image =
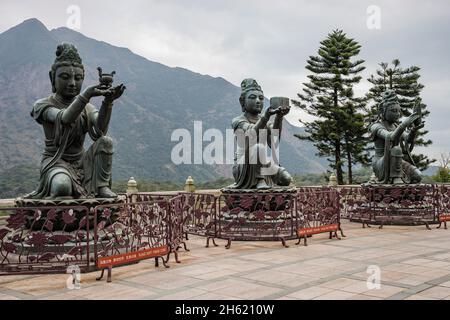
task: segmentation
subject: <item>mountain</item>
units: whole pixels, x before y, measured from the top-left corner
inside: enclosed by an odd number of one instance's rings
[[[95,40],[67,28],[59,28],[49,31],[39,20],[30,19],[0,34],[0,172],[22,166],[37,167],[40,161],[44,138],[42,129],[30,116],[31,107],[37,99],[48,96],[51,92],[48,72],[53,62],[57,45],[62,42],[70,42],[76,45],[85,65],[86,75],[84,86],[98,83],[97,67],[101,66],[105,72],[116,70],[115,84],[123,83],[128,87],[122,98],[115,104],[108,134],[115,140],[115,152],[113,166],[114,179],[126,179],[132,176],[139,179],[184,181],[189,174],[199,181],[213,180],[220,176],[230,176],[231,165],[214,166],[206,165],[174,165],[171,161],[171,151],[177,142],[171,142],[171,132],[180,127],[193,132],[194,121],[203,121],[203,129],[216,128],[223,132],[230,127],[231,120],[241,112],[238,100],[240,88],[223,79],[200,74],[181,68],[173,68],[151,61],[133,53],[129,49],[113,46],[104,42]],[[298,140],[293,134],[303,130],[292,126],[285,121],[281,145],[281,163],[292,173],[322,172],[326,170],[326,160],[314,157],[316,151],[312,145]],[[98,107],[102,101],[97,97],[92,103]]]

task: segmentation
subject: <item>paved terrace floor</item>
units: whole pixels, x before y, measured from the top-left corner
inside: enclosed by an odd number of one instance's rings
[[[437,230],[427,231],[423,226],[411,227],[387,226],[381,230],[377,228],[362,229],[360,224],[346,222],[343,226],[347,236],[342,240],[329,240],[326,234],[317,235],[310,239],[308,247],[295,246],[295,241],[289,241],[290,248],[284,248],[278,242],[233,242],[230,250],[224,249],[225,241],[218,240],[220,247],[205,248],[205,239],[192,236],[188,242],[189,252],[180,251],[181,265],[171,261],[169,269],[153,267],[153,259],[129,266],[113,269],[113,283],[99,282],[95,280],[99,272],[81,275],[81,290],[70,290],[66,288],[67,275],[10,276],[0,277],[0,299],[189,299],[340,299],[370,299],[450,299],[450,230]],[[369,265],[378,265],[381,269],[381,289],[368,289],[366,282],[369,275],[366,271]]]

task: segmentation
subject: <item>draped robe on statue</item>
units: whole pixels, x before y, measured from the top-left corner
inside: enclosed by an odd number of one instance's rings
[[[50,197],[51,182],[55,175],[63,173],[69,176],[72,182],[72,195],[76,198],[94,196],[99,187],[111,187],[111,174],[113,147],[111,139],[105,136],[106,132],[102,132],[97,126],[98,112],[92,104],[87,104],[74,123],[65,125],[61,122],[63,111],[69,106],[59,101],[53,96],[38,100],[34,105],[30,115],[43,126],[45,137],[45,147],[41,163],[39,185],[36,191],[26,196],[26,198],[42,199]],[[94,142],[85,152],[84,143],[87,132]],[[48,112],[57,111],[56,121],[50,121]]]

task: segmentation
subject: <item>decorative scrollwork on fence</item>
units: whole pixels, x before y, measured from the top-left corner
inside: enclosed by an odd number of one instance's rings
[[[217,224],[217,237],[229,240],[228,248],[231,240],[281,240],[285,246],[285,240],[295,238],[295,222],[294,213],[295,193],[290,192],[282,193],[236,193],[221,195],[219,199],[219,209]]]
[[[168,245],[168,241],[170,217],[169,207],[167,201],[154,201],[102,206],[95,207],[95,220],[94,224],[95,228],[95,261],[100,257],[111,256],[153,248],[156,248]]]
[[[82,206],[74,206],[70,207],[38,207],[16,208],[2,208],[0,211],[9,213],[6,226],[0,227],[0,274],[12,274],[17,273],[24,274],[65,272],[69,265],[77,265],[84,271],[88,270],[90,265],[89,256],[90,228],[89,208]]]

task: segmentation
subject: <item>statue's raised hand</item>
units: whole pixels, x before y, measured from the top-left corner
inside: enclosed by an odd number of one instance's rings
[[[109,89],[107,93],[105,95],[105,101],[108,102],[112,103],[115,100],[121,97],[127,87],[122,84],[119,84],[121,85]]]
[[[267,108],[264,113],[264,118],[269,119],[272,115],[277,114],[278,110],[279,109],[275,106],[271,106]]]
[[[87,99],[89,100],[90,99],[93,97],[102,96],[106,96],[104,95],[108,94],[110,89],[102,89],[100,84],[99,84],[92,86],[88,87],[83,91],[82,96]]]
[[[415,102],[414,110],[413,111],[413,115],[415,115],[416,119],[415,123],[413,124],[417,127],[422,126],[423,128],[422,121],[422,102],[421,98],[417,98]]]
[[[278,114],[281,117],[283,117],[287,115],[288,113],[289,115],[290,109],[292,107],[288,106],[282,106],[278,108],[277,116]]]

